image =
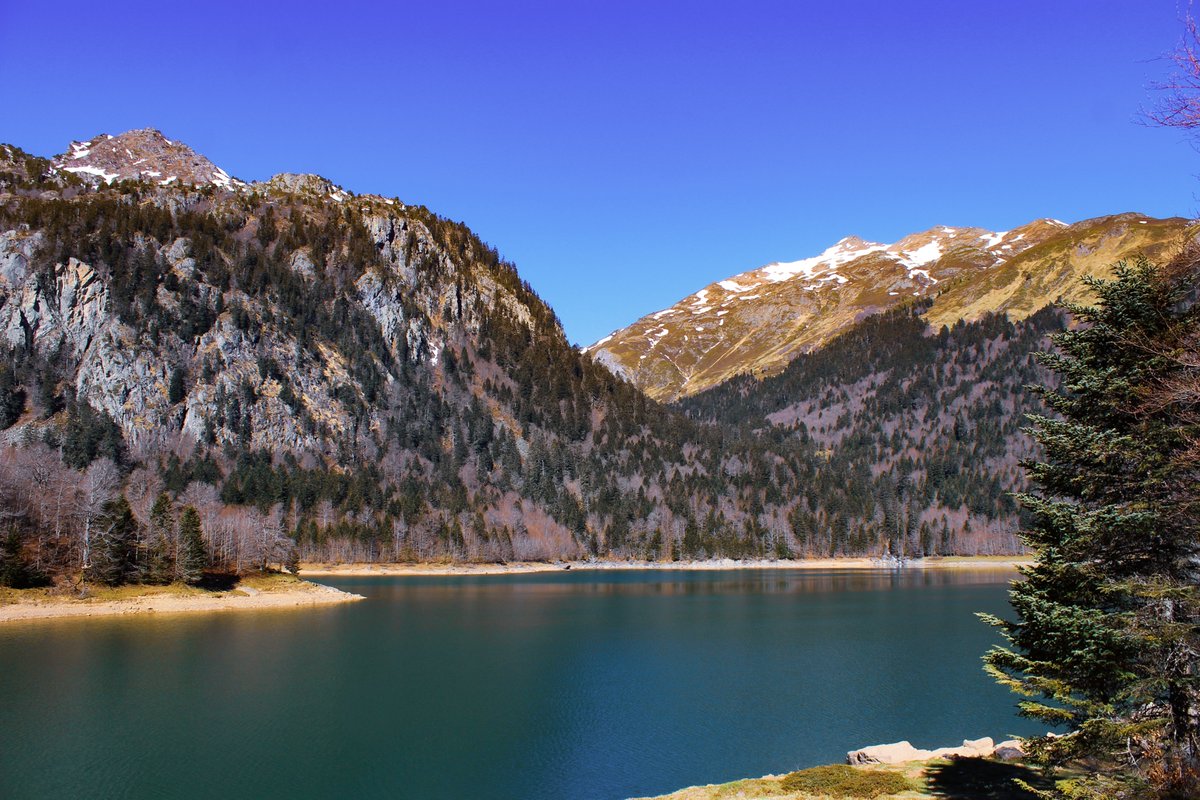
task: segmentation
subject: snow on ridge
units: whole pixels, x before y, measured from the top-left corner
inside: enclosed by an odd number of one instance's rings
[[[965,228],[942,225],[889,244],[867,241],[855,236],[845,237],[816,256],[789,262],[775,262],[712,284],[685,298],[669,308],[647,315],[647,322],[654,320],[642,334],[651,348],[655,348],[670,331],[658,321],[668,318],[677,320],[714,314],[719,324],[725,323],[723,317],[742,306],[737,304],[757,300],[765,295],[760,292],[766,284],[796,280],[795,286],[806,291],[837,289],[853,280],[840,273],[839,267],[872,255],[883,258],[904,269],[908,278],[916,284],[915,297],[926,293],[940,281],[931,274],[932,266],[944,258],[951,248],[959,245],[983,249],[1001,262],[1010,257],[1025,236],[1008,231],[991,232],[978,228]],[[620,334],[619,330],[596,344],[594,348]],[[1061,227],[1068,225],[1058,220],[1046,220]],[[715,289],[723,290],[718,297],[709,298]],[[889,268],[881,263],[878,269],[888,272]],[[891,290],[888,294],[895,297],[902,292]]]
[[[1009,231],[1002,231],[1000,232],[990,233],[982,237],[984,249],[992,249],[1000,244]]]
[[[766,279],[772,282],[780,282],[802,275],[809,279],[868,254],[885,250],[887,246],[882,244],[865,242],[847,236],[833,246],[827,249],[818,256],[793,262],[778,262],[767,265],[760,270]]]
[[[102,178],[106,183],[110,184],[119,177],[119,173],[108,173],[101,168],[88,166],[83,166],[79,167],[64,167],[63,170],[73,173],[83,173],[93,175]]]
[[[941,240],[935,239],[914,250],[902,252],[902,258],[911,273],[915,267],[922,267],[936,261],[942,257],[943,253]]]

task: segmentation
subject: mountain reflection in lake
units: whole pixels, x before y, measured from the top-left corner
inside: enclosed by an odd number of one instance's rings
[[[319,609],[46,623],[0,628],[0,797],[60,796],[510,798],[620,798],[835,761],[861,745],[906,739],[921,747],[953,744],[964,738],[1036,732],[1014,715],[1013,698],[983,675],[979,658],[996,636],[973,612],[1007,613],[1008,571],[774,570],[727,571],[577,571],[501,576],[341,578],[324,582],[369,596],[366,602]]]

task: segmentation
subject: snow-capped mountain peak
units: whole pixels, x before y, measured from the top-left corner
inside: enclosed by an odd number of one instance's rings
[[[1061,276],[1101,269],[1141,247],[1151,251],[1182,229],[1179,220],[1153,220],[1142,215],[1122,214],[1069,225],[1054,219],[1039,219],[1009,231],[993,232],[982,228],[939,226],[884,244],[848,235],[817,255],[796,261],[776,262],[715,282],[662,311],[655,312],[585,348],[596,358],[635,382],[656,399],[667,400],[701,391],[742,372],[768,373],[779,369],[799,353],[820,345],[864,316],[916,298],[937,298],[934,316],[948,321],[998,309],[1029,314],[1058,297],[1072,284]],[[1003,290],[979,288],[992,283],[1003,285]]]
[[[235,190],[243,189],[247,184],[232,177],[225,171],[180,142],[168,139],[157,129],[146,128],[128,131],[118,135],[102,134],[89,140],[71,142],[69,151],[52,160],[52,168],[58,171],[71,173],[91,182],[111,183],[124,180],[151,181],[163,186],[185,184]]]

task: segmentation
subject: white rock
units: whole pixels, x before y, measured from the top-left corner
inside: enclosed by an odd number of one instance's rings
[[[852,765],[871,764],[894,764],[927,758],[929,752],[915,748],[908,740],[895,743],[876,745],[849,752],[847,756],[848,763]]]
[[[994,741],[989,737],[974,740],[964,740],[960,747],[947,747],[928,750],[916,748],[907,741],[872,746],[849,752],[847,756],[847,762],[852,765],[877,763],[884,764],[892,764],[936,758],[967,757],[990,757],[996,748]]]

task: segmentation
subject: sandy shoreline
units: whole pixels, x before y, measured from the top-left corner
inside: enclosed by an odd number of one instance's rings
[[[24,621],[90,617],[272,609],[309,607],[334,604],[364,599],[361,595],[341,591],[332,587],[306,582],[300,582],[287,589],[262,591],[247,587],[236,587],[233,591],[201,595],[150,594],[118,600],[85,600],[63,599],[21,601],[0,605],[0,623]]]
[[[895,569],[894,564],[868,558],[824,558],[826,559],[737,561],[730,559],[703,561],[655,562],[598,561],[482,563],[388,563],[304,564],[300,574],[307,577],[427,576],[490,575],[571,571],[634,570],[733,570],[772,569],[828,570],[832,569],[877,570]],[[1029,563],[1029,559],[1017,557],[993,558],[952,557],[948,558],[912,560],[906,563],[904,569],[936,569],[1013,571],[1018,565]]]

